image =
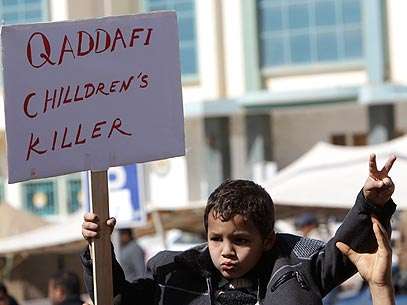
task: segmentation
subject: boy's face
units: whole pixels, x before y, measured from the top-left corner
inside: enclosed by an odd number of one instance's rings
[[[274,241],[274,233],[270,238],[264,239],[259,231],[251,221],[247,221],[240,215],[236,215],[228,221],[223,221],[211,212],[208,214],[208,243],[210,255],[213,263],[225,279],[235,279],[243,276],[255,266],[260,259],[264,251],[271,249]]]

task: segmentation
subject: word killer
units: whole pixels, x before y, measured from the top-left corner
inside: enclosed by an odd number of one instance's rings
[[[88,140],[100,138],[103,136],[109,139],[114,135],[132,136],[132,133],[125,131],[122,127],[122,122],[120,118],[115,118],[109,125],[107,121],[97,121],[90,130],[86,132],[82,130],[82,124],[79,124],[75,130],[71,130],[66,126],[62,131],[56,129],[51,132],[51,137],[47,139],[49,141],[40,141],[40,137],[35,135],[31,131],[27,148],[26,161],[30,160],[32,154],[43,155],[50,151],[63,150],[78,145],[82,145],[88,142]],[[41,140],[45,140],[42,137]]]

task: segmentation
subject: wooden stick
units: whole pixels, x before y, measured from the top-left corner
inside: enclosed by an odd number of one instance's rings
[[[110,231],[106,224],[106,221],[109,217],[109,205],[108,188],[107,171],[91,171],[91,192],[92,196],[91,205],[91,211],[99,216],[99,223],[100,227],[99,238],[92,242],[91,251],[92,249],[93,271],[94,297],[95,305],[113,305],[112,265],[112,259],[110,235]]]

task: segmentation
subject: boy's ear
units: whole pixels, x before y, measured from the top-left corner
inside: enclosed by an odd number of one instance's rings
[[[263,243],[263,249],[264,251],[268,251],[268,250],[272,249],[275,243],[276,237],[274,230],[268,235],[270,236],[266,237]]]

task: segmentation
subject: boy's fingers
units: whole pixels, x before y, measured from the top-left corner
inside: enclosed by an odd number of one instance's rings
[[[393,183],[390,177],[386,177],[382,180],[384,185],[385,186],[389,188],[393,186]]]
[[[394,163],[397,158],[393,153],[389,158],[386,163],[382,169],[382,172],[387,175],[391,169]]]
[[[353,250],[346,244],[341,242],[337,242],[336,245],[336,246],[341,252],[343,254],[348,257],[350,261],[354,264],[356,263],[357,259],[357,258],[359,254]]]
[[[106,222],[106,223],[108,226],[113,228],[116,224],[116,219],[113,217],[109,218]]]
[[[84,229],[94,231],[98,231],[99,229],[99,225],[95,223],[91,222],[83,222],[82,227]]]
[[[85,238],[89,238],[90,239],[94,238],[98,236],[98,233],[94,231],[84,229],[83,231],[82,229],[82,233]]]
[[[93,239],[93,238],[97,237],[98,233],[98,232],[100,229],[98,224],[92,222],[86,221],[85,220],[82,224],[82,233],[83,237],[87,240]]]
[[[369,177],[369,180],[366,185],[368,189],[381,188],[384,184],[382,180],[374,180],[373,178]]]
[[[98,216],[96,214],[89,212],[90,213],[86,213],[84,216],[84,219],[85,221],[98,222],[99,220]]]
[[[89,242],[92,242],[93,240],[98,238],[99,236],[97,232],[92,231],[83,229],[82,231],[82,235],[85,240]]]
[[[376,155],[374,154],[370,154],[369,159],[369,176],[373,176],[376,177],[378,173],[376,162]]]

